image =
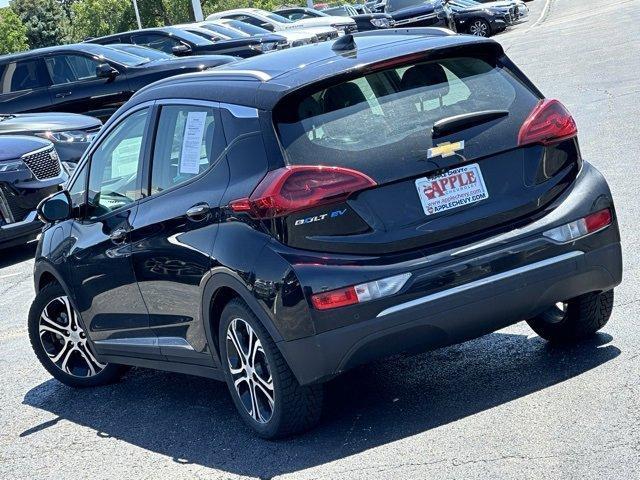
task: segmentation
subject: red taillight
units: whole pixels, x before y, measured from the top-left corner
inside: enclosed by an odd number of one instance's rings
[[[577,134],[577,127],[574,119],[565,107],[559,101],[555,100],[544,99],[539,102],[522,125],[518,137],[518,145],[521,146],[536,143],[540,143],[546,145],[576,136]]]
[[[336,290],[325,292],[313,295],[311,298],[313,305],[317,310],[326,310],[351,305],[359,303],[358,297],[354,286]]]
[[[612,217],[610,209],[605,209],[600,211],[593,213],[589,215],[584,218],[585,223],[587,232],[590,233],[597,231],[607,226],[612,223]]]
[[[269,172],[256,188],[249,198],[244,198],[230,202],[231,209],[236,212],[249,212],[254,218],[269,218],[286,215],[290,213],[346,199],[352,192],[375,186],[376,182],[364,174],[352,169],[337,167],[311,166],[290,166]]]

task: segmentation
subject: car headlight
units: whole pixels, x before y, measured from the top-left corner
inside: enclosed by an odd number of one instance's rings
[[[374,18],[370,19],[371,24],[379,28],[388,28],[389,26],[389,20],[385,18]]]
[[[96,132],[90,132],[79,130],[74,131],[64,131],[54,132],[50,131],[34,134],[37,136],[49,140],[53,143],[90,143],[96,135]]]
[[[21,160],[15,160],[11,161],[0,162],[0,172],[12,172],[21,170],[26,169],[26,164]]]
[[[263,44],[253,44],[248,47],[252,50],[262,52],[263,50]]]

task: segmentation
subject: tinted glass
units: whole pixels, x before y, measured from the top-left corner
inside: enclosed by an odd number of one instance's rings
[[[222,22],[226,25],[250,35],[262,35],[271,33],[270,31],[260,27],[242,21],[230,19],[223,19]]]
[[[142,143],[149,109],[143,109],[133,114],[124,120],[109,133],[94,152],[91,158],[87,212],[88,218],[95,218],[136,201],[140,196],[138,185],[142,148]]]
[[[75,175],[73,183],[68,189],[72,202],[72,206],[77,207],[83,203],[86,189],[86,182],[88,167],[87,169],[88,162],[85,162],[79,171]]]
[[[96,78],[96,69],[100,62],[81,55],[67,54],[62,55],[57,55],[45,58],[45,63],[53,84],[56,85],[81,81],[91,80]]]
[[[430,4],[430,2],[426,2],[423,0],[387,0],[386,11],[390,12],[395,11],[402,9],[411,7],[425,3]]]
[[[173,47],[183,44],[178,40],[170,37],[157,34],[142,34],[133,36],[134,44],[146,46],[150,48],[162,51],[172,55]]]
[[[39,61],[35,60],[26,60],[0,65],[0,93],[4,94],[14,92],[35,89],[44,87],[48,84],[46,72],[44,72]]]
[[[153,157],[151,193],[157,193],[189,180],[208,169],[220,149],[218,145],[222,137],[217,131],[214,110],[206,107],[188,106],[163,106],[161,112],[157,131],[163,133],[156,136]]]
[[[305,97],[280,104],[277,109],[278,129],[289,164],[325,163],[356,168],[367,161],[391,161],[392,157],[406,161],[419,159],[432,144],[431,133],[434,122],[452,116],[486,110],[510,110],[516,99],[532,107],[538,99],[507,71],[499,66],[493,66],[480,58],[460,57],[416,64],[384,70],[316,91]]]
[[[171,59],[176,57],[174,55],[163,52],[146,47],[138,45],[128,44],[114,44],[109,47],[149,60],[158,60]]]
[[[230,15],[228,18],[234,19],[239,21],[242,22],[262,28],[263,27],[261,27],[264,22],[262,20],[245,15]]]

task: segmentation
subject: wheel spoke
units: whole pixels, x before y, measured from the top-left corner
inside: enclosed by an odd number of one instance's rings
[[[88,375],[86,376],[92,376],[96,374],[96,370],[92,364],[92,363],[87,354],[82,348],[78,348],[77,350],[83,358],[88,368]]]
[[[69,342],[67,341],[66,340],[64,344],[58,353],[53,355],[49,354],[48,354],[51,360],[54,364],[57,364],[63,356],[68,349],[69,351]]]
[[[261,421],[259,412],[258,403],[256,396],[255,387],[255,383],[249,379],[249,391],[251,399],[251,411],[250,413],[256,421]]]
[[[101,369],[105,368],[106,366],[107,365],[98,361],[88,344],[89,343],[84,343],[83,346],[84,346],[84,350],[89,359],[97,366]]]
[[[231,342],[241,363],[240,370],[244,370],[245,361],[244,354],[240,346],[240,342],[234,329],[229,328],[227,332],[227,340]],[[227,355],[230,368],[233,368],[229,354],[227,350]]]
[[[266,399],[271,411],[272,412],[273,412],[275,401],[274,402],[273,390],[271,389],[266,388],[263,384],[259,382],[255,382],[255,388],[260,390]]]
[[[76,349],[75,347],[72,347],[68,349],[62,361],[60,368],[64,371],[70,374],[73,374],[68,370],[67,365],[71,355]]]
[[[49,318],[45,308],[41,315],[39,328],[40,332],[44,331],[48,331],[52,333],[61,335],[62,336],[67,336],[66,329],[67,327],[63,326]]]

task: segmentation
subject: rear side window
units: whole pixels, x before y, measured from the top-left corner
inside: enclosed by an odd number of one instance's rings
[[[380,71],[311,92],[307,96],[289,99],[279,104],[274,113],[277,129],[289,164],[327,164],[363,169],[367,163],[379,161],[391,165],[393,161],[424,160],[426,150],[432,146],[431,131],[435,121],[457,115],[486,110],[512,110],[515,103],[525,104],[528,112],[538,99],[509,72],[499,66],[493,66],[483,59],[472,57],[457,57],[419,63]]]
[[[1,94],[5,94],[14,92],[37,89],[48,86],[48,78],[40,59],[29,59],[0,65],[0,82]]]
[[[157,131],[154,148],[152,168],[151,193],[158,193],[187,181],[205,171],[212,165],[221,150],[224,143],[220,127],[216,122],[214,109],[206,107],[190,106],[164,106],[161,111]]]
[[[142,35],[136,35],[132,38],[135,44],[145,46],[171,54],[173,52],[172,48],[183,44],[178,40],[167,36],[156,34],[144,34]]]

